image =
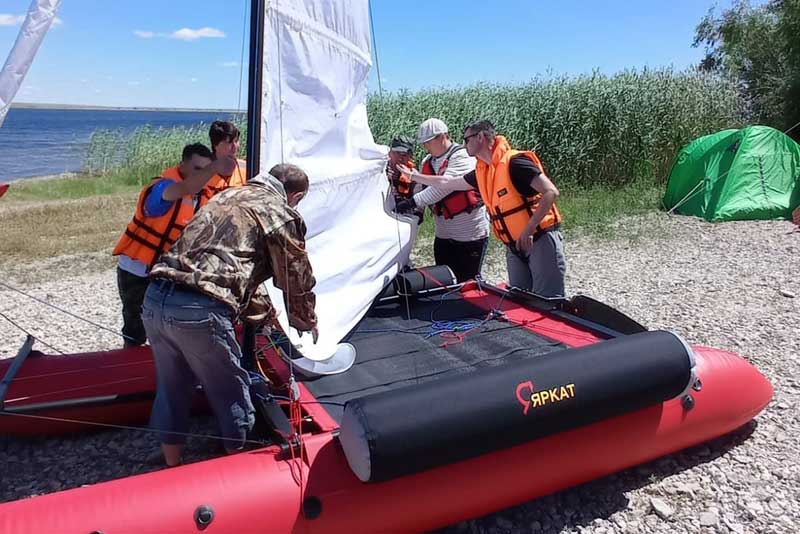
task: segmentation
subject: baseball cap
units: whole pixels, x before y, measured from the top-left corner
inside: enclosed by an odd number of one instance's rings
[[[413,148],[414,142],[410,137],[404,135],[400,135],[392,139],[390,146],[390,150],[396,152],[400,152],[409,153],[413,152]]]
[[[438,135],[448,133],[449,131],[448,127],[442,120],[435,118],[430,118],[423,122],[420,126],[417,133],[417,142],[424,143],[429,141]]]

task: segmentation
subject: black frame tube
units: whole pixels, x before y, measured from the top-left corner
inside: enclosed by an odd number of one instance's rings
[[[263,62],[264,41],[265,7],[264,0],[251,0],[250,9],[250,44],[248,84],[247,125],[247,144],[246,148],[247,162],[247,176],[251,178],[259,174],[260,169],[261,119],[262,102]],[[242,351],[242,364],[245,369],[253,369],[255,364],[254,356],[256,327],[251,324],[245,323]]]

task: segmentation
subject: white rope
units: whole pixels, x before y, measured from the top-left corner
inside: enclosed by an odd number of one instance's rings
[[[701,191],[700,187],[704,185],[705,181],[705,177],[699,181],[697,185],[685,196],[666,213],[670,215],[682,205]]]

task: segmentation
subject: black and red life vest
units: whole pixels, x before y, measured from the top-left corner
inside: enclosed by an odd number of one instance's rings
[[[468,191],[455,191],[450,194],[430,207],[434,215],[450,219],[461,213],[470,213],[475,209],[483,205],[479,192],[473,189]],[[431,160],[431,156],[426,157],[422,164],[421,169],[422,174],[431,175],[443,175],[447,169],[450,157],[458,150],[466,150],[463,146],[454,143],[446,153],[444,158],[440,165],[438,173],[434,172]]]

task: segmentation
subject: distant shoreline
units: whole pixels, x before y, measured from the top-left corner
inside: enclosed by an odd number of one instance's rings
[[[11,184],[27,182],[27,183],[44,181],[57,180],[69,178],[76,178],[86,174],[85,173],[77,172],[65,172],[55,174],[20,177],[5,179],[0,178],[0,184]]]
[[[12,103],[11,109],[37,109],[60,110],[110,111],[137,111],[160,112],[182,112],[205,113],[217,113],[244,114],[244,111],[229,109],[211,109],[189,108],[170,108],[148,107],[124,107],[58,104],[20,103]]]

